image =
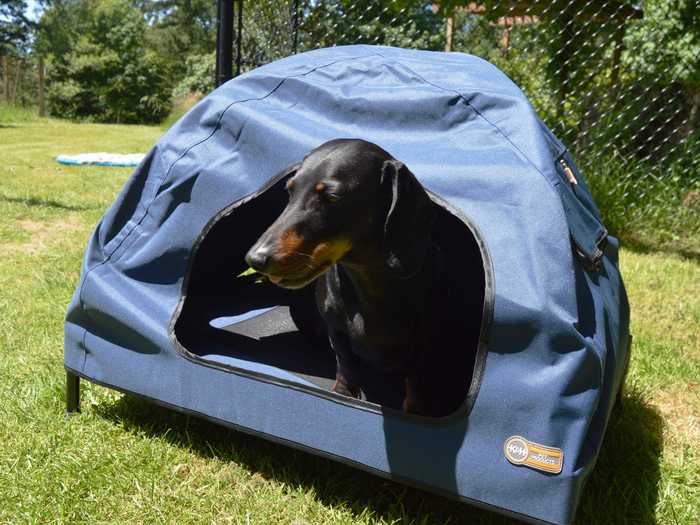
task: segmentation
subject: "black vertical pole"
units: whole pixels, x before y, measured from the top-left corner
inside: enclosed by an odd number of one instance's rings
[[[221,22],[221,1],[217,0],[216,31],[217,29],[216,40],[216,48],[215,67],[214,84],[217,88],[219,84],[218,80],[219,78],[220,48],[220,42],[221,28],[220,30]]]
[[[216,70],[215,84],[217,87],[233,77],[233,59],[232,55],[233,49],[233,0],[218,0],[217,13],[218,20],[217,35]]]
[[[293,30],[292,54],[296,54],[298,46],[298,38],[299,16],[299,4],[298,0],[294,0],[292,4],[293,14],[292,13]]]
[[[238,0],[237,25],[237,35],[236,42],[237,46],[236,67],[236,76],[240,75],[241,71],[242,57],[242,48],[243,14],[243,0]]]

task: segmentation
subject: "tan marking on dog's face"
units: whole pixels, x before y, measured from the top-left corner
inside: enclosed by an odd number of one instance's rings
[[[324,191],[326,187],[325,183],[321,182],[318,182],[315,186],[315,191],[318,193],[320,193]]]
[[[334,240],[321,242],[313,249],[311,256],[314,266],[319,266],[325,263],[335,263],[349,251],[352,245],[348,239],[343,238],[335,239]]]
[[[291,178],[286,182],[285,186],[288,190],[292,189],[294,185],[294,180],[295,179]]]
[[[280,236],[279,245],[277,256],[283,260],[293,256],[301,251],[305,241],[303,236],[293,229],[288,229]]]

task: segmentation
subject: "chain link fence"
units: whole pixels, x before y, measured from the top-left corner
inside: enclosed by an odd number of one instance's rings
[[[659,0],[640,2],[617,0],[451,1],[436,3],[409,0],[365,1],[335,0],[250,0],[236,3],[237,10],[243,4],[239,59],[242,72],[294,53],[322,47],[357,43],[470,53],[494,63],[522,88],[543,120],[574,153],[611,230],[630,239],[651,239],[696,250],[700,242],[700,32],[696,24],[700,13],[696,0]]]

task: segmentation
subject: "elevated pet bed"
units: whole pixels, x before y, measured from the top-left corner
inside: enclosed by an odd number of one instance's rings
[[[225,84],[196,105],[151,150],[99,224],[88,246],[79,285],[69,308],[65,326],[65,364],[69,377],[68,409],[77,410],[79,377],[261,436],[357,466],[374,473],[533,522],[571,523],[585,481],[594,465],[628,358],[628,305],[618,269],[617,241],[606,233],[585,182],[566,149],[538,119],[521,91],[496,68],[473,56],[354,45],[309,52],[266,65]],[[433,235],[446,254],[454,285],[444,326],[454,334],[454,346],[447,354],[465,373],[465,399],[459,410],[444,418],[424,418],[400,412],[401,385],[389,382],[383,392],[371,392],[361,401],[330,393],[335,361],[323,337],[310,330],[309,316],[315,315],[310,287],[293,293],[244,275],[243,255],[285,205],[283,169],[328,139],[356,137],[375,142],[409,167],[431,195],[439,212]]]

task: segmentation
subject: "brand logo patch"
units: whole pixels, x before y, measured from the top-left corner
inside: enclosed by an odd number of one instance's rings
[[[515,465],[524,465],[539,470],[550,473],[558,474],[562,471],[563,463],[563,451],[557,448],[544,446],[527,440],[520,436],[511,436],[506,441],[504,445],[504,453],[509,462]]]

